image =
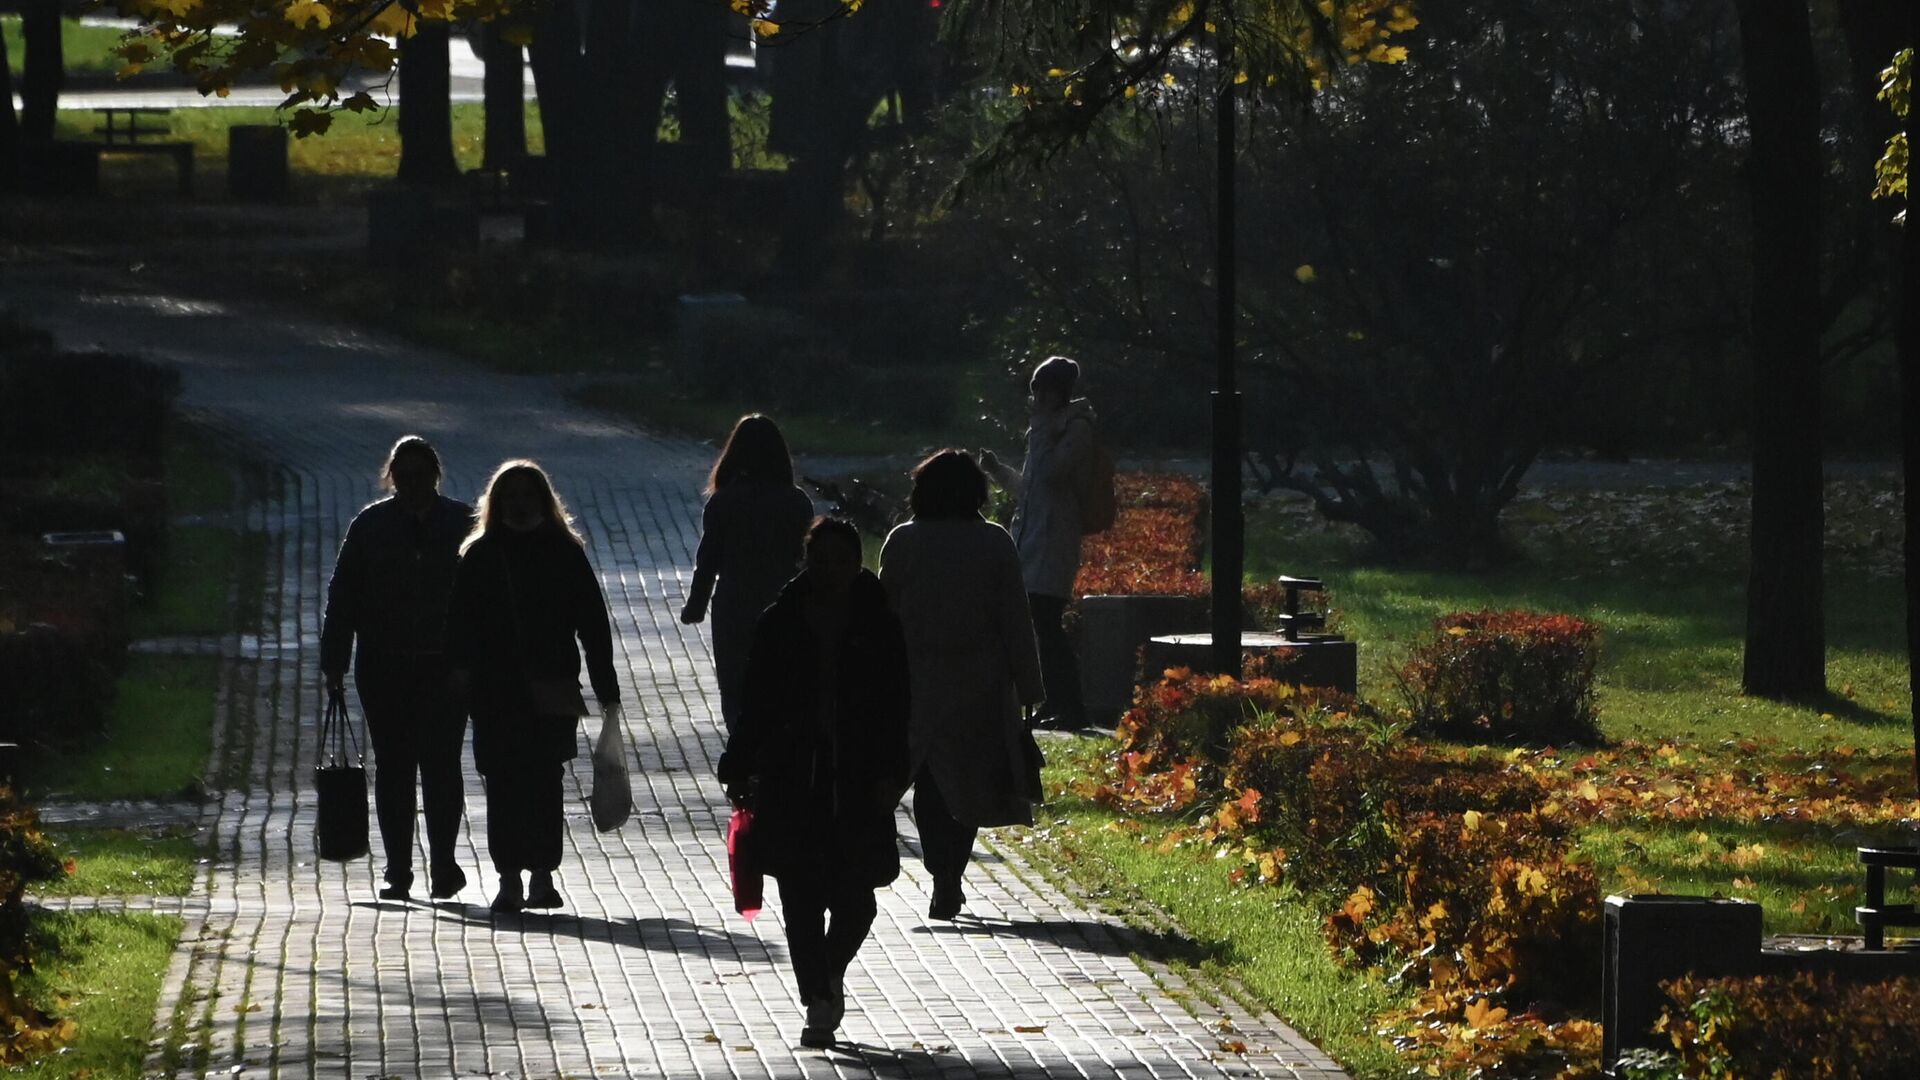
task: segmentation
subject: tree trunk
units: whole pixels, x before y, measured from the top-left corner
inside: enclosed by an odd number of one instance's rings
[[[519,164],[527,155],[525,119],[523,58],[521,46],[503,38],[506,28],[496,21],[485,24],[484,129],[483,167],[489,169],[509,169]]]
[[[589,227],[582,231],[581,238],[592,246],[620,247],[638,240],[650,231],[650,201],[647,172],[658,122],[660,83],[652,56],[663,36],[661,25],[672,20],[651,11],[642,32],[635,33],[634,0],[597,0],[590,6],[584,35],[587,96],[607,120],[596,132],[593,149],[584,172]]]
[[[1754,394],[1751,556],[1743,682],[1746,692],[1769,697],[1807,697],[1824,693],[1823,554],[1824,519],[1820,402],[1819,204],[1821,169],[1819,114],[1820,91],[1805,0],[1738,0],[1750,144],[1746,173],[1753,225],[1750,342]]]
[[[449,49],[450,27],[445,21],[419,19],[415,35],[401,39],[399,49],[399,128],[401,139],[401,156],[398,177],[402,183],[425,186],[449,184],[457,180],[459,174],[453,151],[451,125]]]
[[[0,96],[0,191],[10,190],[17,185],[20,175],[20,136],[19,125],[12,99],[12,75],[6,49],[4,26],[0,26],[0,86],[8,91]]]
[[[64,64],[58,0],[27,0],[20,5],[22,21],[23,55],[21,138],[26,147],[31,148],[52,143],[59,95],[64,83]]]
[[[578,15],[571,0],[554,0],[541,6],[533,24],[533,37],[527,52],[534,80],[549,171],[557,178],[577,167],[584,146],[585,72]]]
[[[727,10],[718,4],[684,6],[679,17],[685,20],[673,76],[676,89],[684,153],[683,160],[700,190],[711,193],[718,178],[731,168],[732,152],[726,76]]]
[[[1905,588],[1910,684],[1914,705],[1911,718],[1914,733],[1916,790],[1920,793],[1920,499],[1915,499],[1914,486],[1920,479],[1920,331],[1916,313],[1920,311],[1920,243],[1916,243],[1916,222],[1911,210],[1911,193],[1906,200],[1908,216],[1902,229],[1899,296],[1896,344],[1902,383]],[[1920,41],[1920,4],[1907,2],[1903,45],[1910,48]],[[1910,148],[1914,143],[1913,112],[1910,107],[1905,126]]]

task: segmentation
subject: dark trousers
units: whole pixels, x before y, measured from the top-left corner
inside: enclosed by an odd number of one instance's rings
[[[923,863],[937,885],[956,888],[970,860],[978,828],[956,822],[930,772],[923,769],[914,781],[913,816],[920,835]]]
[[[1085,716],[1078,662],[1066,635],[1062,622],[1068,599],[1029,593],[1028,597],[1032,621],[1035,629],[1046,698],[1043,713],[1073,726],[1084,726]]]
[[[525,870],[552,872],[559,865],[564,840],[563,763],[521,763],[496,771],[485,778],[488,819],[487,840],[494,866],[503,877]]]
[[[430,865],[437,870],[455,866],[459,827],[465,799],[460,757],[465,737],[466,715],[447,687],[449,668],[442,657],[369,656],[363,653],[355,665],[355,679],[373,751],[375,805],[386,854],[385,881],[405,887],[413,882],[413,863],[416,775],[423,797]]]
[[[834,981],[840,980],[869,933],[878,909],[873,888],[824,872],[816,875],[785,875],[778,880],[786,927],[789,953],[799,993],[804,1003],[828,995]]]

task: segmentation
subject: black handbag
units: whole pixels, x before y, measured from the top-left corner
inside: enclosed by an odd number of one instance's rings
[[[313,777],[318,800],[318,817],[315,835],[318,857],[330,861],[351,861],[369,854],[369,816],[366,771],[358,740],[354,736],[343,693],[330,691],[320,732],[321,763],[314,766]]]

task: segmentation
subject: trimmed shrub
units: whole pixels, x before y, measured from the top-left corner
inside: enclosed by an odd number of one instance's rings
[[[1220,770],[1216,758],[1243,725],[1265,728],[1289,722],[1328,722],[1353,704],[1337,695],[1320,695],[1267,679],[1240,680],[1178,668],[1167,670],[1157,682],[1136,690],[1134,707],[1121,717],[1117,730],[1119,745],[1114,758],[1121,785],[1109,792],[1114,801],[1134,809],[1169,810],[1187,807],[1218,781]]]
[[[1119,509],[1112,529],[1083,538],[1081,566],[1073,588],[1076,596],[1117,594],[1206,596],[1208,583],[1198,570],[1204,538],[1200,525],[1206,502],[1205,489],[1196,478],[1179,474],[1149,473],[1123,473],[1116,476],[1116,502]]]
[[[0,356],[0,448],[24,457],[69,456],[90,453],[107,453],[126,457],[129,468],[139,468],[146,475],[158,475],[172,406],[181,386],[178,371],[139,358],[105,353],[48,351],[31,347]]]
[[[83,631],[38,623],[0,634],[0,740],[20,742],[23,746],[69,746],[100,731],[111,698],[116,667],[124,658],[124,653],[106,650],[97,639]]]
[[[1803,1080],[1908,1080],[1920,1059],[1920,978],[1908,976],[1877,983],[1851,984],[1823,975],[1802,972],[1791,976],[1705,979],[1686,977],[1664,985],[1673,1002],[1655,1027],[1671,1037],[1682,1076],[1692,1077],[1735,1077]]]
[[[0,1041],[0,1063],[11,1063],[48,1049],[74,1034],[72,1021],[56,1021],[15,994],[14,975],[32,968],[29,916],[24,903],[24,891],[34,883],[59,877],[66,870],[56,852],[40,831],[36,812],[29,806],[19,803],[10,789],[0,785],[0,1028],[8,1036]]]
[[[1599,627],[1574,616],[1521,611],[1454,613],[1435,619],[1432,637],[1415,645],[1399,679],[1413,721],[1424,733],[1468,741],[1549,742],[1598,740],[1593,687]]]

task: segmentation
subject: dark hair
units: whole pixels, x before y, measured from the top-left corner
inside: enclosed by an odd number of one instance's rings
[[[806,537],[806,545],[810,549],[817,540],[829,537],[835,537],[847,543],[857,555],[864,555],[864,544],[858,529],[850,522],[841,518],[823,515],[815,518],[809,527]]]
[[[975,460],[964,451],[948,448],[939,451],[922,461],[912,472],[913,486],[908,501],[915,520],[939,520],[962,519],[978,515],[989,496],[987,477]]]
[[[789,448],[778,426],[770,417],[756,413],[741,417],[733,428],[709,475],[705,491],[709,495],[738,479],[746,478],[789,484],[793,481],[793,469]]]
[[[437,484],[443,473],[441,461],[435,449],[427,439],[417,435],[406,435],[397,440],[391,449],[381,469],[380,476],[383,487],[389,491],[393,490],[393,474],[396,463],[403,455],[419,455],[431,463]]]
[[[1048,390],[1056,392],[1064,398],[1071,398],[1080,374],[1080,366],[1071,358],[1056,355],[1048,358],[1036,367],[1030,379],[1030,390]]]

